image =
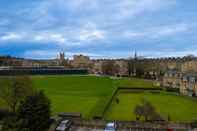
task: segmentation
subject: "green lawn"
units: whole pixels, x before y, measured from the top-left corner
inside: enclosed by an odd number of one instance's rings
[[[168,114],[169,114],[172,120],[175,121],[189,121],[197,119],[197,103],[196,99],[190,98],[188,97],[178,96],[164,92],[159,93],[161,94],[150,93],[146,92],[148,93],[118,93],[116,97],[121,101],[119,102],[121,103],[117,104],[114,99],[109,109],[106,113],[105,115],[105,119],[112,120],[135,120],[135,116],[133,112],[134,109],[136,105],[141,103],[141,101],[143,98],[149,101],[155,106],[157,111],[165,118],[167,118]]]
[[[57,75],[52,76],[31,76],[33,81],[33,85],[39,90],[44,90],[44,91],[51,101],[52,109],[52,114],[54,115],[60,112],[78,112],[82,113],[83,117],[88,119],[94,116],[102,116],[104,109],[118,86],[121,87],[136,88],[156,88],[151,81],[148,81],[140,79],[130,79],[126,78],[120,79],[112,79],[108,77],[86,76],[81,76]],[[134,93],[118,93],[117,97],[120,99],[120,103],[117,105],[113,100],[109,109],[105,115],[105,119],[114,120],[112,119],[121,120],[134,120],[135,118],[133,111],[135,105],[140,103],[140,100],[144,97],[154,104],[158,111],[165,117],[169,114],[173,120],[178,120],[185,121],[195,119],[197,118],[197,101],[187,97],[177,96],[171,94],[163,93],[159,94],[141,93],[138,94]],[[6,104],[0,99],[0,108],[5,108]],[[0,81],[3,80],[1,76]]]
[[[133,88],[131,87],[136,88],[155,88],[155,86],[154,86],[152,81],[144,80],[145,79],[130,78],[123,78],[121,79],[116,79],[115,82],[117,86],[122,87]]]
[[[37,87],[40,91],[40,89],[45,91],[46,95],[50,98],[52,105],[52,110],[53,114],[55,114],[61,112],[81,112],[84,118],[90,118],[94,115],[102,114],[102,112],[108,101],[111,96],[111,94],[115,88],[114,88],[113,84],[113,80],[107,77],[84,76],[83,76],[32,76],[33,83],[35,87]]]

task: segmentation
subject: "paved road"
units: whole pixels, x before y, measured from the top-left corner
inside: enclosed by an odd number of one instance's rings
[[[84,127],[72,127],[72,129],[71,127],[69,131],[104,131],[104,129],[98,129],[94,128],[96,129]],[[118,131],[145,131],[141,129],[135,130],[137,129],[118,129]],[[165,131],[167,130],[155,130],[151,129],[153,130],[149,129],[151,130],[146,130],[146,131]]]
[[[96,129],[84,127],[71,127],[69,131],[104,131],[104,129],[98,129],[94,128]]]

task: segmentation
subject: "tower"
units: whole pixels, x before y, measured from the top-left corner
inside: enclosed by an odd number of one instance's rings
[[[65,57],[64,52],[60,52],[60,61],[64,61],[65,59]]]
[[[137,60],[137,52],[135,50],[134,59]]]
[[[65,57],[64,52],[60,52],[59,55],[59,64],[62,65],[63,65],[65,61]]]
[[[133,64],[133,76],[136,76],[137,68],[136,70],[137,64],[137,52],[135,51]]]

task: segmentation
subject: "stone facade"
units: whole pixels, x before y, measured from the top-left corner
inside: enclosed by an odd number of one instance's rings
[[[93,65],[91,71],[91,73],[96,74],[103,74],[102,70],[102,66],[103,62],[102,60],[93,60]]]
[[[125,60],[117,60],[116,62],[115,60],[115,65],[117,65],[118,69],[118,73],[115,75],[120,76],[128,76],[129,75],[128,72],[128,62]]]
[[[71,65],[76,68],[90,68],[92,64],[92,62],[88,56],[80,55],[74,55],[73,61],[71,61]]]
[[[48,66],[63,66],[67,68],[84,68],[88,69],[90,73],[97,74],[103,74],[102,69],[103,62],[109,61],[113,61],[117,67],[118,69],[118,73],[117,70],[112,74],[119,76],[128,76],[128,75],[132,76],[132,73],[136,75],[136,69],[133,68],[139,67],[143,69],[143,72],[142,77],[149,79],[154,79],[158,80],[162,79],[164,73],[168,72],[168,70],[175,70],[178,72],[184,73],[193,72],[197,72],[197,58],[193,57],[173,58],[138,58],[136,54],[135,57],[128,59],[101,59],[97,60],[95,59],[91,59],[87,56],[81,55],[74,55],[73,60],[65,59],[64,53],[60,53],[58,58],[56,59],[42,60],[20,59],[8,57],[0,57],[0,65],[5,66],[33,66],[37,67]],[[167,82],[164,81],[165,85],[172,83],[173,87],[176,87],[177,79],[174,77],[168,77],[164,76],[164,80]]]
[[[163,80],[163,84],[161,84],[165,87],[180,88],[180,86],[182,74],[177,72],[173,70],[169,70],[171,71],[167,71],[164,75]]]
[[[180,93],[184,95],[193,96],[197,96],[197,74],[182,73],[175,71],[169,71],[167,72],[166,72],[163,78],[162,85],[162,86],[171,88],[175,88],[179,89]]]
[[[182,64],[181,68],[181,72],[185,72],[183,73],[188,72],[197,72],[197,60],[190,60],[192,61],[187,61]]]
[[[183,76],[180,86],[180,91],[183,95],[196,96],[197,96],[197,75],[195,74],[196,75],[192,74],[187,74]]]

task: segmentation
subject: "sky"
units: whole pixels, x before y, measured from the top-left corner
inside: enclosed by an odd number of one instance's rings
[[[59,52],[65,52],[66,57],[70,57],[75,54],[82,54],[87,55],[93,58],[127,58],[133,55],[135,51],[140,55],[146,57],[161,57],[182,56],[192,54],[197,55],[197,0],[0,0],[0,55],[9,55],[13,56],[37,59],[45,59],[56,58]]]

